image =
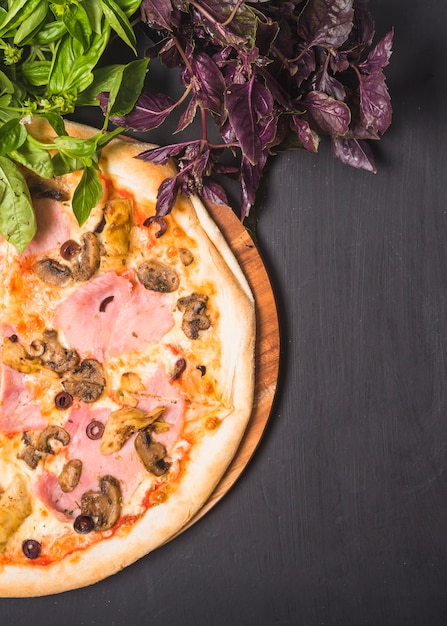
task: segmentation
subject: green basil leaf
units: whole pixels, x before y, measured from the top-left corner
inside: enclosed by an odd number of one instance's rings
[[[36,233],[36,221],[29,191],[25,179],[16,165],[8,157],[0,156],[0,231],[7,241],[16,247],[19,252],[23,252]]]
[[[90,215],[91,211],[100,200],[102,193],[102,186],[97,169],[93,166],[84,169],[81,179],[73,195],[72,203],[73,211],[80,226],[82,226]]]
[[[103,92],[110,93],[114,86],[116,81],[120,82],[122,77],[123,70],[122,65],[114,64],[115,65],[106,66],[93,70],[93,80],[91,84],[79,94],[76,102],[78,106],[98,106],[99,104],[98,95]]]
[[[30,85],[37,86],[46,86],[48,83],[49,76],[51,69],[51,61],[27,61],[19,67],[24,78]]]
[[[39,45],[44,45],[55,42],[60,40],[67,31],[65,24],[61,21],[55,20],[44,25],[36,34],[32,42],[33,43]]]
[[[88,139],[75,138],[68,135],[63,136],[59,136],[54,139],[54,147],[71,158],[84,159],[92,158],[97,150],[97,143],[98,135]]]
[[[0,127],[0,155],[7,155],[9,152],[18,148],[27,140],[27,132],[24,126],[20,122],[19,117],[8,121]]]
[[[84,5],[85,10],[89,18],[90,24],[93,32],[99,34],[103,31],[102,24],[103,12],[100,3],[96,0],[85,0]]]
[[[124,116],[132,110],[143,88],[148,66],[149,59],[144,59],[131,62],[123,68],[122,77],[116,93],[112,95],[110,91],[109,102],[111,104],[109,107],[110,115]]]
[[[88,49],[91,33],[92,35],[92,30],[89,17],[84,8],[80,5],[70,5],[64,13],[63,21],[72,37],[78,40],[81,44],[84,50]]]
[[[116,0],[116,2],[120,7],[126,14],[127,16],[131,16],[134,12],[136,12],[139,7],[141,4],[141,0]]]
[[[54,175],[54,171],[51,157],[48,151],[40,147],[27,136],[26,141],[18,148],[10,152],[10,158],[37,174],[39,176],[44,178],[51,179]]]
[[[47,14],[49,9],[48,0],[41,0],[35,9],[21,24],[15,34],[13,40],[15,45],[19,45],[26,41],[27,38],[31,36],[39,29]]]
[[[136,37],[134,32],[125,13],[114,0],[100,0],[104,14],[111,27],[126,44],[137,54],[136,47]]]
[[[7,16],[4,21],[0,25],[0,37],[5,38],[14,36],[15,30],[28,16],[32,15],[41,1],[42,0],[16,0],[15,2],[11,2],[9,7]]]
[[[39,115],[41,117],[47,120],[55,131],[59,136],[65,135],[67,134],[63,117],[59,114],[54,112],[46,112]]]

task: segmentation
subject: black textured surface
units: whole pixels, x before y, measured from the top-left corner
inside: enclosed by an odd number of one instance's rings
[[[299,153],[281,155],[273,160],[260,193],[258,239],[277,294],[283,337],[283,362],[278,396],[266,434],[253,460],[236,485],[208,515],[180,537],[119,574],[90,588],[42,599],[0,600],[1,625],[123,626],[141,624],[213,626],[440,626],[447,623],[447,248],[447,172],[445,154],[447,135],[447,48],[445,41],[447,6],[437,1],[371,0],[379,37],[395,26],[394,54],[387,74],[394,105],[394,123],[377,148],[379,173],[374,175],[353,170],[335,161],[326,148],[317,156]]]

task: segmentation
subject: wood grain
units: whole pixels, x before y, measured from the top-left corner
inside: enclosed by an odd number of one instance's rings
[[[269,418],[276,391],[280,357],[280,334],[276,304],[269,277],[261,257],[250,235],[232,211],[224,207],[208,206],[208,210],[228,242],[246,277],[255,298],[256,314],[256,330],[257,336],[255,356],[256,375],[254,404],[252,414],[243,440],[234,459],[229,466],[224,476],[207,502],[182,530],[182,532],[191,526],[207,513],[230,489],[244,470],[255,451],[262,437]]]

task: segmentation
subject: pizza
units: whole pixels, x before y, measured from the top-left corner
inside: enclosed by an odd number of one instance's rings
[[[100,159],[102,198],[81,228],[73,215],[71,200],[81,172],[45,181],[26,171],[38,228],[36,236],[22,254],[4,239],[0,239],[0,322],[2,350],[0,390],[0,596],[33,596],[57,593],[91,584],[117,572],[161,545],[178,533],[207,501],[235,455],[252,413],[254,387],[255,307],[249,286],[225,239],[199,200],[179,195],[170,215],[155,220],[156,192],[161,182],[175,172],[172,165],[157,165],[134,158],[149,147],[137,141],[116,138],[103,149]],[[42,141],[51,142],[54,132],[44,120],[31,123],[30,132]],[[69,122],[69,134],[78,137],[89,137],[97,130]]]

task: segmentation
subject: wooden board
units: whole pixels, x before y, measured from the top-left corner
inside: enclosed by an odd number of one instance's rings
[[[243,471],[254,453],[262,437],[270,415],[276,391],[279,371],[280,353],[280,338],[278,317],[275,300],[269,277],[259,252],[250,235],[237,217],[230,209],[223,207],[209,206],[208,210],[225,237],[245,274],[254,296],[256,309],[256,328],[257,336],[255,357],[256,375],[254,407],[246,432],[236,455],[216,489],[203,507],[180,532],[183,532],[207,513],[229,490]]]

